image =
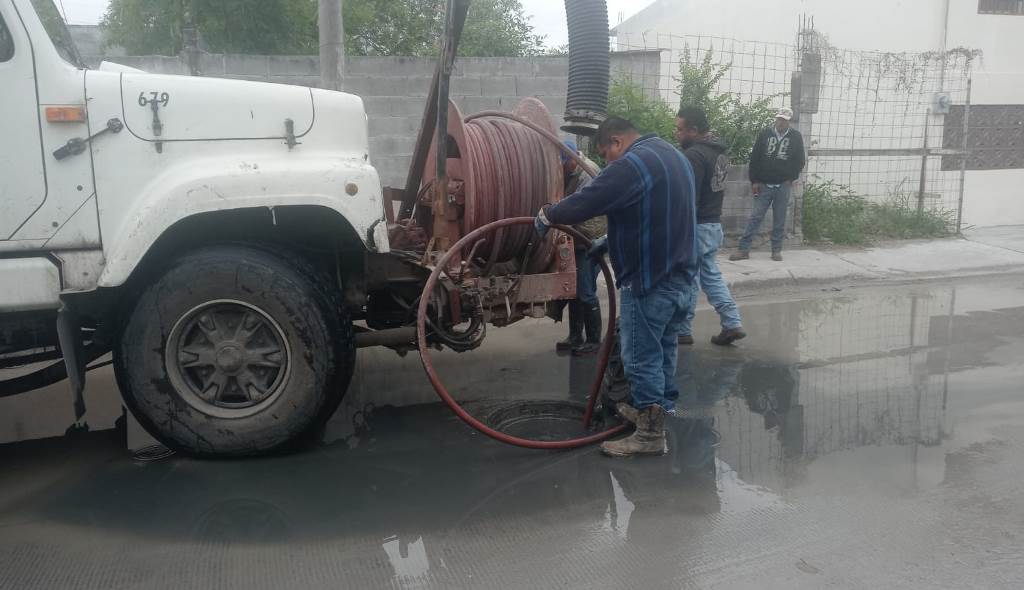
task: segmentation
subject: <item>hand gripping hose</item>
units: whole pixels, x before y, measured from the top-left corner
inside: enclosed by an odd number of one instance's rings
[[[626,425],[619,425],[591,435],[570,439],[554,441],[545,441],[515,437],[491,428],[464,410],[446,389],[432,363],[427,340],[426,323],[429,303],[443,271],[452,257],[487,234],[510,226],[534,224],[534,217],[517,217],[496,221],[475,229],[456,242],[437,262],[423,289],[419,302],[417,317],[417,339],[422,363],[427,376],[439,397],[461,420],[484,435],[507,444],[532,449],[571,449],[603,441],[624,430]],[[597,398],[600,392],[615,335],[616,301],[613,278],[606,262],[602,258],[600,265],[607,286],[609,303],[608,326],[599,351],[596,376],[588,398],[583,421],[584,428],[589,428]],[[562,225],[555,228],[568,234],[584,247],[589,247],[591,241],[573,228]]]

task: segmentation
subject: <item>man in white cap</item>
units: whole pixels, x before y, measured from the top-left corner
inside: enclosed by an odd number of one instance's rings
[[[772,260],[782,261],[782,251],[789,198],[793,182],[798,179],[806,161],[803,139],[801,133],[789,125],[794,113],[788,108],[781,108],[776,115],[775,124],[760,133],[753,148],[749,166],[749,173],[754,201],[753,208],[745,231],[739,243],[739,251],[730,256],[732,261],[748,259],[753,237],[758,232],[769,207],[773,212],[773,226],[771,234]]]

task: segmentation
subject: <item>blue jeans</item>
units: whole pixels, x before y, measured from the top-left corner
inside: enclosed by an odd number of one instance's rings
[[[697,225],[699,275],[699,286],[704,292],[709,303],[713,306],[720,317],[720,322],[723,329],[731,329],[741,327],[741,318],[736,304],[721,273],[717,260],[717,254],[724,240],[724,233],[720,223],[705,223]],[[698,294],[698,289],[693,289],[693,301],[686,319],[680,330],[680,334],[691,335]]]
[[[589,309],[599,306],[599,301],[597,293],[597,278],[600,271],[600,266],[592,259],[588,256],[586,250],[580,249],[575,251],[576,259],[577,289],[577,299]]]
[[[630,382],[633,406],[639,410],[657,404],[668,410],[674,409],[679,393],[676,377],[678,335],[693,302],[696,285],[689,283],[683,273],[678,272],[669,275],[644,296],[635,296],[630,288],[622,289],[619,322],[621,353],[625,374]]]
[[[785,235],[785,226],[791,187],[785,184],[774,186],[764,185],[761,194],[754,197],[753,209],[750,216],[747,227],[739,243],[739,250],[745,252],[749,251],[754,236],[759,230],[769,208],[773,210],[773,225],[771,235],[772,252],[781,252]]]

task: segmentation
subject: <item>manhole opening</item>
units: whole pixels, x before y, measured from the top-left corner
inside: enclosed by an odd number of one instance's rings
[[[583,427],[583,419],[585,408],[584,404],[565,401],[530,400],[505,403],[492,409],[487,413],[485,421],[491,427],[510,435],[537,440],[562,440],[592,434],[594,430],[588,430]]]

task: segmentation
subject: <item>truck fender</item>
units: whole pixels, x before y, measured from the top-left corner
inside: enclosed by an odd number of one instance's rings
[[[301,158],[286,158],[270,161],[247,161],[243,158],[215,161],[190,162],[188,166],[175,167],[154,178],[112,231],[106,231],[103,237],[106,265],[98,280],[98,287],[116,287],[125,283],[145,255],[161,235],[177,222],[189,217],[206,213],[266,207],[317,206],[335,211],[349,223],[367,248],[379,252],[388,252],[386,224],[379,222],[384,218],[382,194],[378,172],[364,160],[351,160],[305,155]],[[115,214],[101,211],[101,219]]]

